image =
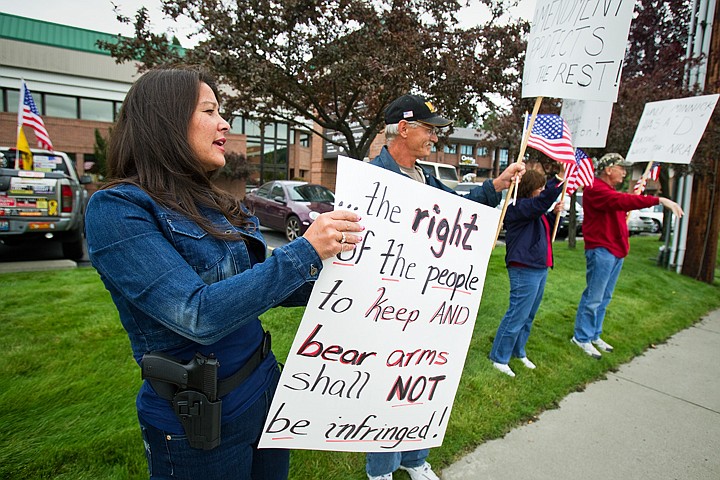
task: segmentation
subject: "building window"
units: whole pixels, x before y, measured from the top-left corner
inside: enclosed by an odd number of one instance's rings
[[[19,104],[19,90],[12,90],[8,89],[4,90],[6,98],[6,102],[4,106],[3,111],[8,112],[12,112],[17,113]],[[37,96],[33,95],[35,100],[37,105]]]
[[[80,118],[86,120],[92,120],[110,122],[114,120],[113,116],[114,106],[112,101],[80,98]]]
[[[252,136],[261,137],[261,132],[260,127],[258,122],[254,120],[244,119],[244,129],[243,133],[244,133],[248,136]]]
[[[488,152],[487,147],[478,147],[477,150],[477,156],[487,156],[488,154]]]
[[[449,144],[444,147],[444,153],[452,154],[456,154],[457,152],[457,144]]]
[[[303,147],[310,147],[310,135],[307,133],[301,133],[299,136],[299,144]]]
[[[44,94],[44,103],[43,114],[48,116],[64,118],[69,118],[78,119],[78,99],[75,97],[64,96],[51,94]]]
[[[472,156],[473,154],[473,146],[471,145],[460,145],[460,151],[461,155],[465,155]]]
[[[503,170],[508,166],[508,162],[509,154],[508,149],[503,148],[499,150],[498,158],[499,162],[499,166],[501,170]]]

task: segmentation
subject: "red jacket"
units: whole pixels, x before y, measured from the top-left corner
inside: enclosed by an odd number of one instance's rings
[[[617,258],[624,258],[629,252],[627,217],[627,211],[653,206],[659,204],[659,198],[618,192],[612,187],[600,178],[596,177],[592,188],[585,188],[583,194],[583,203],[584,219],[582,227],[586,250],[595,248],[604,247]]]

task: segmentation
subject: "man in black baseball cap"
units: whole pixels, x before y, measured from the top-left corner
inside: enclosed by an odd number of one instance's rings
[[[449,126],[452,122],[436,114],[437,111],[433,104],[422,97],[418,95],[406,94],[393,101],[387,108],[385,112],[385,124],[396,124],[403,120],[410,122],[415,121],[438,127],[444,127]]]
[[[433,176],[426,173],[416,164],[416,159],[429,157],[433,146],[438,140],[439,129],[449,126],[452,122],[439,115],[431,102],[418,95],[406,94],[391,102],[385,111],[385,130],[386,144],[378,156],[369,163],[451,193],[456,193]],[[366,459],[366,472],[370,480],[391,480],[393,472],[399,468],[406,471],[412,480],[439,480],[426,459],[429,454],[428,449],[400,452],[368,453]],[[521,177],[525,170],[524,162],[512,163],[497,179],[489,179],[477,187],[473,188],[465,198],[493,207],[497,206],[502,199],[501,192],[511,184],[513,177]]]

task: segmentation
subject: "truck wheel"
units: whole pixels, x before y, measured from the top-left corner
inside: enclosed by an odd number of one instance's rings
[[[81,237],[81,239],[69,242],[62,242],[62,248],[63,256],[68,259],[73,260],[79,260],[83,258],[84,252],[83,241]]]

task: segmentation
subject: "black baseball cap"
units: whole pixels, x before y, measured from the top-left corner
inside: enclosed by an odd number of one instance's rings
[[[436,114],[437,110],[432,103],[418,95],[405,94],[389,104],[385,111],[385,124],[398,124],[401,120],[412,121],[416,121],[439,127],[445,127],[451,124],[451,121]]]

